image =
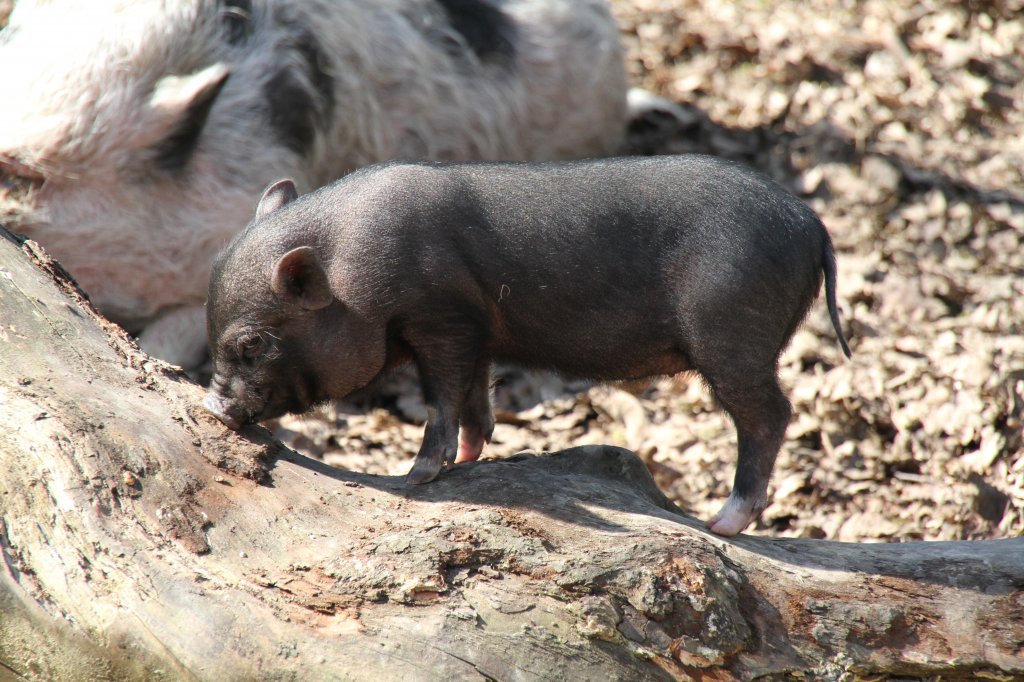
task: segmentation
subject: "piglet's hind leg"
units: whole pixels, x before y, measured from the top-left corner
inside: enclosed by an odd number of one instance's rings
[[[739,450],[733,490],[723,507],[708,523],[710,530],[719,535],[732,536],[740,532],[756,519],[767,503],[767,489],[775,459],[783,441],[791,412],[790,404],[781,391],[774,376],[770,376],[758,384],[741,386],[712,384],[718,401],[732,417],[737,430]]]

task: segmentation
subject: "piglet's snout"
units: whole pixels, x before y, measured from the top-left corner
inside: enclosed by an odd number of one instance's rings
[[[231,402],[219,394],[213,392],[209,392],[204,399],[204,406],[230,429],[237,430],[241,428],[243,422],[237,410],[233,408]]]

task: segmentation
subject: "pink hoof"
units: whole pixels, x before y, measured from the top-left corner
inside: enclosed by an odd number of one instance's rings
[[[480,457],[486,440],[481,436],[466,436],[464,433],[460,439],[459,450],[456,459],[456,463],[471,461],[475,461]]]
[[[754,503],[734,496],[730,496],[721,510],[708,521],[708,527],[713,533],[727,537],[733,536],[745,529],[757,516]]]

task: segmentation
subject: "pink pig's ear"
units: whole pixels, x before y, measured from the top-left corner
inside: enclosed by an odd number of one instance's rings
[[[314,250],[308,246],[302,246],[294,249],[283,255],[275,265],[271,281],[271,288],[275,295],[286,302],[294,304],[308,310],[320,309],[330,304],[333,298],[326,274]]]
[[[255,213],[255,218],[259,219],[281,208],[296,199],[298,195],[296,188],[292,180],[288,179],[282,179],[272,184],[266,188],[257,206]]]
[[[212,109],[230,74],[230,68],[224,63],[216,63],[194,73],[180,76],[166,76],[158,81],[148,102],[138,113],[138,127],[126,134],[136,148],[155,146],[160,164],[170,169],[177,169],[186,162],[197,144]]]

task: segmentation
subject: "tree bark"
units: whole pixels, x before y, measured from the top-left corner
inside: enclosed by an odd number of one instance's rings
[[[1007,679],[1024,675],[1024,540],[864,545],[808,540],[715,537],[662,496],[638,458],[621,448],[598,446],[461,465],[426,486],[407,486],[402,479],[336,470],[284,448],[258,426],[230,433],[200,408],[202,390],[173,367],[144,355],[121,330],[97,314],[63,271],[32,242],[0,240],[0,678],[52,680],[107,679],[381,679],[392,680],[705,679],[892,674]]]

